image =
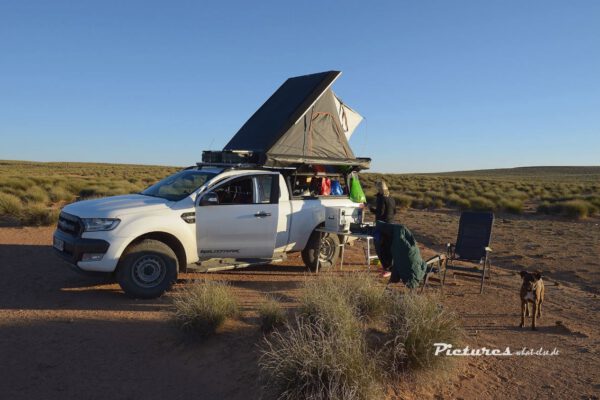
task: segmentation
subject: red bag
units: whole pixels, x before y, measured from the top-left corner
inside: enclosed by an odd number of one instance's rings
[[[321,180],[321,184],[320,195],[325,196],[329,196],[331,193],[331,180],[328,178],[322,178]]]

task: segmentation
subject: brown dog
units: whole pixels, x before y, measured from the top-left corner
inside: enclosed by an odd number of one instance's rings
[[[544,284],[542,280],[542,276],[540,272],[535,272],[531,273],[526,271],[521,271],[520,274],[522,278],[522,285],[520,290],[521,306],[521,320],[520,327],[524,328],[525,316],[530,317],[529,307],[529,303],[532,303],[533,307],[532,314],[532,330],[537,330],[536,325],[536,318],[541,317],[541,308],[544,298]]]

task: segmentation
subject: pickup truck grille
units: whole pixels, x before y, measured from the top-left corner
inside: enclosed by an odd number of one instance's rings
[[[61,212],[59,216],[57,228],[59,230],[73,236],[79,236],[83,230],[83,226],[79,218],[64,212]]]

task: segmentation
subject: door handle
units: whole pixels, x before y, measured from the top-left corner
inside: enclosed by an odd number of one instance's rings
[[[253,215],[257,218],[267,217],[271,216],[271,213],[263,212],[265,211],[261,211],[256,213]]]

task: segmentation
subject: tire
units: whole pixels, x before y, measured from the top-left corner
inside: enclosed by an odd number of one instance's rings
[[[323,234],[323,246],[321,249],[321,256],[319,266],[319,270],[324,269],[328,269],[337,263],[340,255],[340,241],[338,236],[334,234]],[[303,262],[310,271],[315,272],[316,270],[317,259],[316,255],[319,248],[319,243],[320,232],[313,231],[308,241],[306,246],[301,253]]]
[[[177,258],[174,252],[169,246],[162,242],[150,239],[145,239],[131,246],[121,258],[116,275],[117,281],[127,296],[134,298],[149,299],[160,297],[165,291],[169,290],[177,278],[178,264]]]

